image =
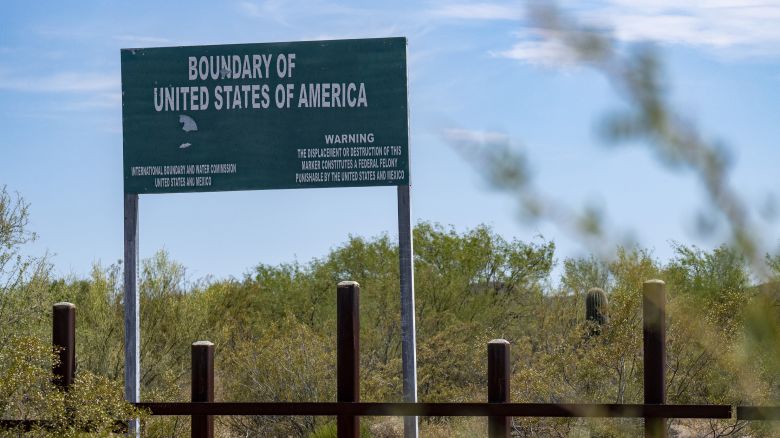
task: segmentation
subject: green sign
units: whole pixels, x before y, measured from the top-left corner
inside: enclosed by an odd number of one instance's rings
[[[405,185],[409,182],[406,38],[372,39],[134,49],[123,49],[121,53],[123,106],[124,193],[156,193],[355,186]]]

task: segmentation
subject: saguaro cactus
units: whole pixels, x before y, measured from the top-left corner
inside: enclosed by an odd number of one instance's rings
[[[586,301],[586,320],[596,322],[599,327],[609,322],[608,311],[608,301],[605,292],[599,288],[592,288],[587,292]]]

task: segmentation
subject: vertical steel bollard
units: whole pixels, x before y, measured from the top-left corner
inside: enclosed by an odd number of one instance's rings
[[[56,385],[65,390],[68,390],[75,380],[75,371],[76,367],[75,356],[75,305],[67,302],[60,302],[53,305],[52,343],[55,350],[59,363],[53,366],[53,380]]]
[[[509,342],[503,339],[494,339],[489,342],[487,350],[488,356],[488,403],[506,403],[510,401],[510,346]],[[495,416],[490,416],[488,419],[488,438],[509,438],[511,429],[511,417]]]
[[[208,341],[197,341],[192,344],[191,349],[191,398],[192,402],[214,402],[214,344]],[[191,438],[213,438],[213,417],[209,415],[191,415]]]
[[[666,362],[665,341],[665,304],[666,296],[665,283],[661,280],[649,280],[643,283],[643,334],[644,356],[644,404],[665,404],[665,366]],[[645,418],[645,437],[660,438],[666,438],[666,422],[664,418]]]
[[[359,402],[359,293],[360,287],[358,283],[353,281],[344,281],[337,284],[337,402]],[[337,437],[342,438],[357,438],[359,434],[359,416],[339,415],[337,419]]]

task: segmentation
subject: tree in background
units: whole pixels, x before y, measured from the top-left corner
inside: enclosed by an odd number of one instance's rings
[[[117,419],[145,418],[145,414],[124,401],[122,382],[114,379],[109,368],[101,367],[98,362],[88,362],[91,367],[81,367],[73,386],[66,392],[52,382],[51,370],[57,359],[51,347],[51,306],[62,295],[78,296],[95,321],[110,319],[105,308],[98,305],[111,295],[101,293],[106,279],[94,274],[92,280],[77,281],[69,285],[71,293],[63,293],[65,281],[52,281],[51,267],[45,257],[38,258],[21,255],[22,247],[36,238],[28,229],[28,206],[20,195],[11,196],[4,186],[0,191],[0,322],[0,335],[4,343],[0,353],[0,417],[24,420],[47,420],[46,424],[35,427],[28,435],[46,437],[70,437],[81,436],[85,430],[101,436],[108,434],[117,429]],[[102,346],[90,341],[94,338],[86,334],[79,339],[85,341],[85,345],[79,345],[79,358],[103,354],[121,344],[121,338],[108,336]],[[1,436],[18,436],[23,432],[12,430],[0,430]],[[88,323],[87,330],[97,328]]]
[[[29,321],[38,320],[45,317],[50,305],[43,300],[49,286],[51,267],[45,256],[38,258],[24,255],[20,250],[24,245],[35,240],[38,237],[27,229],[29,221],[29,206],[18,193],[9,193],[5,185],[0,190],[0,322],[0,338],[5,338],[14,333],[26,333],[31,335]]]

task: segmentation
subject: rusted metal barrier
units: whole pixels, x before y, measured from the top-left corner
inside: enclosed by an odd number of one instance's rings
[[[510,400],[510,380],[511,376],[510,367],[510,346],[509,342],[503,339],[494,339],[489,342],[487,347],[488,369],[488,403],[508,403]],[[507,416],[490,416],[488,419],[488,434],[489,438],[509,438],[511,430],[511,417]]]
[[[665,324],[666,314],[665,310],[666,294],[665,283],[660,280],[649,280],[643,283],[643,324],[644,400],[645,404],[665,404],[665,368],[666,364],[665,333]],[[664,418],[646,418],[644,426],[646,438],[666,438],[666,422]]]
[[[73,385],[75,378],[76,365],[75,354],[75,346],[76,338],[75,334],[76,320],[76,308],[74,304],[67,302],[60,302],[53,305],[52,316],[52,339],[53,349],[58,360],[52,367],[53,381],[59,387],[67,391]]]
[[[359,297],[360,287],[358,283],[353,281],[344,281],[337,284],[337,402],[359,402],[360,382],[359,361],[360,357],[359,340]],[[337,434],[339,438],[358,438],[360,430],[359,423],[359,417],[354,415],[338,415],[337,420]]]
[[[214,344],[208,341],[197,341],[192,344],[191,349],[191,399],[193,403],[214,402]],[[214,433],[213,418],[211,415],[193,414],[191,418],[191,438],[213,438]]]

